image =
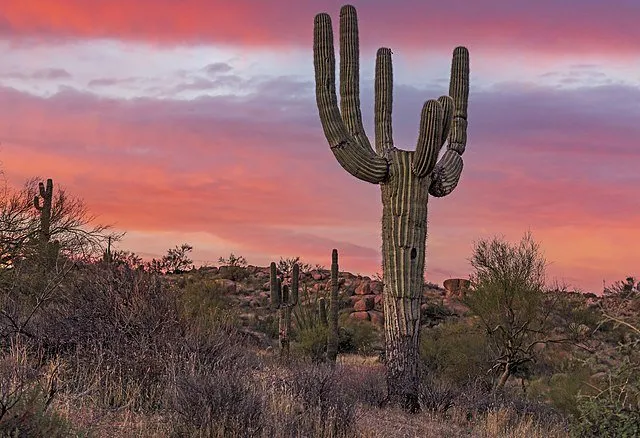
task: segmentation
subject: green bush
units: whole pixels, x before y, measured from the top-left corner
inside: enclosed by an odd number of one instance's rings
[[[381,336],[380,332],[375,325],[368,321],[359,321],[348,317],[348,314],[344,314],[340,319],[339,328],[338,353],[348,353],[367,354],[371,353],[378,342]]]
[[[435,375],[449,381],[462,384],[476,379],[485,379],[490,365],[490,358],[488,353],[486,336],[481,327],[462,322],[447,322],[430,329],[423,330],[421,337],[420,352],[421,358],[426,370]]]
[[[589,380],[590,370],[587,366],[580,368],[576,368],[567,372],[553,374],[549,377],[540,378],[532,381],[528,388],[527,394],[530,399],[541,399],[549,402],[554,408],[563,413],[575,416],[579,414],[577,405],[579,394],[588,388],[586,384]]]
[[[328,328],[321,324],[313,326],[305,327],[297,331],[297,341],[294,345],[294,349],[303,356],[311,359],[313,363],[318,363],[324,360],[326,349]]]
[[[577,406],[579,413],[576,422],[572,430],[575,437],[629,438],[640,436],[640,409],[636,406],[628,406],[621,400],[616,397],[603,396],[599,397],[592,396],[582,398]]]

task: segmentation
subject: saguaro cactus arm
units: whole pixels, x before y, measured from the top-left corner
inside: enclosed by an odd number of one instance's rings
[[[270,263],[270,291],[271,307],[274,309],[279,309],[281,302],[281,284],[280,280],[277,275],[277,270],[275,262]]]
[[[364,150],[373,152],[371,145],[363,127],[359,91],[359,39],[357,18],[355,8],[348,6],[341,9],[340,18],[340,90],[342,118],[347,129],[354,139]]]
[[[454,190],[459,180],[463,166],[462,155],[465,151],[467,138],[467,117],[469,86],[469,54],[467,49],[463,47],[457,47],[454,51],[452,63],[449,94],[453,101],[453,110],[447,150],[435,167],[432,174],[432,181],[429,188],[429,194],[438,197],[446,196]]]
[[[362,126],[360,110],[355,106],[359,104],[358,68],[359,56],[357,46],[358,40],[352,38],[354,33],[357,34],[357,21],[354,10],[350,14],[347,7],[342,9],[346,12],[341,17],[341,26],[345,36],[341,40],[342,51],[347,58],[340,61],[346,65],[340,71],[345,83],[340,86],[346,95],[342,97],[343,113],[347,123],[343,120],[338,107],[335,83],[335,58],[331,17],[325,13],[317,14],[314,21],[314,58],[317,104],[320,118],[326,138],[334,155],[341,166],[352,175],[364,181],[376,184],[385,181],[388,171],[387,160],[376,155],[371,148],[368,141],[364,142],[365,135]]]
[[[299,288],[299,266],[297,263],[293,265],[291,282],[289,300],[288,298],[288,303],[290,306],[294,306],[298,304]]]
[[[380,48],[377,52],[374,84],[375,92],[374,114],[376,151],[378,155],[386,157],[388,153],[394,146],[392,133],[393,75],[391,52],[390,48]]]

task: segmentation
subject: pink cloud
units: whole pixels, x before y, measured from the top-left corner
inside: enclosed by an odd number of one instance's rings
[[[417,48],[452,47],[463,43],[474,49],[492,51],[521,49],[553,53],[583,53],[630,56],[635,53],[640,36],[640,30],[636,24],[639,8],[635,0],[617,0],[615,8],[597,0],[573,0],[561,2],[546,0],[531,2],[504,0],[483,1],[457,0],[437,3],[403,0],[392,3],[377,1],[354,1],[360,13],[363,45]],[[204,0],[143,0],[139,1],[109,0],[62,0],[52,3],[47,0],[5,0],[0,18],[0,31],[5,37],[18,40],[37,39],[41,40],[103,38],[143,41],[167,45],[212,43],[248,46],[292,46],[307,47],[311,39],[313,15],[326,10],[336,19],[342,1],[324,2],[321,7],[312,2],[300,2],[239,0],[232,2]]]
[[[335,162],[322,135],[313,98],[312,85],[283,78],[255,87],[253,93],[243,97],[204,97],[190,101],[165,99],[106,99],[68,89],[47,99],[0,87],[0,155],[4,171],[15,185],[34,175],[51,178],[82,198],[103,222],[114,223],[121,229],[141,232],[210,233],[252,254],[273,258],[299,255],[312,262],[325,264],[332,247],[342,250],[345,269],[367,273],[380,271],[379,242],[380,195],[377,187],[354,180]],[[472,94],[470,110],[470,137],[461,184],[450,197],[429,200],[428,279],[439,282],[448,276],[468,275],[467,261],[473,239],[503,233],[514,241],[530,228],[548,252],[553,274],[570,279],[575,286],[599,291],[603,277],[611,281],[635,273],[640,260],[627,242],[640,241],[637,164],[640,153],[628,140],[638,137],[637,89],[613,87],[581,90],[513,89],[508,92],[500,89]],[[406,89],[398,94],[396,135],[400,145],[415,142],[419,104],[432,91]],[[348,237],[349,230],[365,230],[357,236]],[[166,248],[182,242],[166,242]]]

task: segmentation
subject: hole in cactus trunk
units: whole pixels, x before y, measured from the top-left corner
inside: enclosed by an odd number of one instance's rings
[[[410,256],[412,260],[416,258],[417,254],[417,252],[416,248],[412,248],[411,251],[411,252]]]

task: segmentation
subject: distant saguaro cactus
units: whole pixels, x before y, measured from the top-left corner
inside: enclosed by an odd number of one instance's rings
[[[420,327],[420,305],[424,276],[428,194],[441,198],[452,192],[457,185],[463,168],[462,156],[466,146],[467,106],[469,87],[469,54],[465,47],[454,49],[449,95],[424,102],[416,151],[401,150],[394,146],[392,135],[392,65],[390,48],[380,48],[377,53],[375,76],[375,151],[366,135],[362,121],[359,92],[359,39],[356,9],[346,4],[340,12],[340,109],[336,97],[334,44],[331,17],[325,13],[316,15],[314,23],[314,60],[317,104],[323,129],[331,150],[341,166],[358,179],[381,186],[383,210],[382,221],[385,332],[387,376],[390,403],[399,403],[409,410],[418,410],[418,343]],[[439,161],[439,153],[448,137],[449,143]]]
[[[328,322],[327,345],[327,359],[332,362],[336,362],[338,349],[338,292],[339,288],[338,277],[338,253],[337,249],[333,249],[332,252],[331,277],[331,287],[329,303]]]
[[[290,287],[282,282],[278,275],[275,261],[270,264],[270,283],[271,305],[273,309],[279,310],[279,332],[280,354],[284,357],[288,356],[289,352],[289,333],[291,329],[291,311],[298,301],[299,268],[298,264],[293,264],[291,283]]]
[[[46,184],[46,189],[44,183],[40,182],[39,185],[39,195],[34,195],[34,206],[40,213],[40,218],[39,239],[40,243],[49,242],[51,235],[50,227],[51,225],[52,203],[53,197],[53,183],[52,179],[47,179]],[[40,198],[42,198],[42,204],[40,204]]]
[[[47,179],[45,188],[45,183],[39,182],[39,196],[35,195],[33,201],[34,206],[40,213],[40,226],[38,232],[38,243],[40,247],[40,254],[44,261],[46,266],[51,267],[55,264],[60,248],[60,243],[57,241],[50,242],[51,236],[52,207],[53,203],[53,183],[52,179]],[[42,197],[42,204],[39,202]]]

